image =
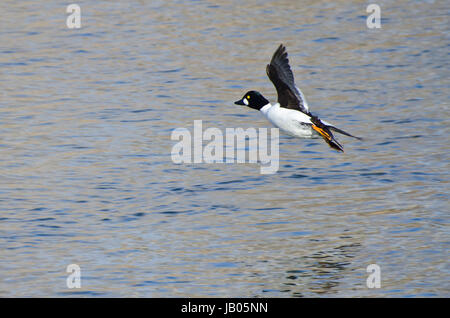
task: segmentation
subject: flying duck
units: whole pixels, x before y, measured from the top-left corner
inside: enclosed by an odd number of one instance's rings
[[[361,140],[361,138],[354,136],[311,114],[306,100],[303,94],[295,84],[294,76],[289,64],[288,55],[285,47],[282,43],[273,55],[270,63],[266,68],[267,75],[274,85],[277,91],[278,99],[278,103],[272,104],[260,93],[256,91],[248,91],[240,100],[235,102],[235,104],[249,107],[261,111],[266,118],[274,125],[287,134],[299,138],[315,138],[320,136],[327,142],[330,147],[339,151],[343,152],[343,147],[333,136],[332,131]]]

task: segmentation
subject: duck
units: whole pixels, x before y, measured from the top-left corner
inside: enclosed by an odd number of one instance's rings
[[[290,66],[286,47],[282,44],[279,45],[266,69],[267,75],[275,87],[277,92],[277,103],[270,103],[260,92],[253,90],[249,91],[239,100],[234,104],[248,107],[260,111],[267,119],[273,125],[281,130],[285,134],[298,138],[306,139],[322,137],[331,148],[344,153],[344,147],[338,142],[332,132],[334,132],[361,140],[363,139],[353,135],[321,119],[310,112],[308,104],[304,95],[295,83],[293,72]]]

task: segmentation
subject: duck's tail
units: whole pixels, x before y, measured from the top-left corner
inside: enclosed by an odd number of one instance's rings
[[[350,133],[343,131],[343,130],[331,125],[327,125],[327,126],[329,129],[344,135],[355,138],[359,140],[363,140],[363,138],[352,135]]]

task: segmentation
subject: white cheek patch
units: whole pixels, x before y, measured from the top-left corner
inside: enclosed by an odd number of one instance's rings
[[[246,106],[250,105],[249,104],[248,100],[245,98],[244,97],[243,101]]]

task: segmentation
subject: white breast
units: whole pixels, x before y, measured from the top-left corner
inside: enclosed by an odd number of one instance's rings
[[[261,111],[272,124],[277,127],[281,129],[285,133],[295,137],[302,138],[310,138],[315,135],[310,125],[306,124],[311,124],[310,117],[302,112],[290,109],[282,108],[278,103],[268,108],[269,105],[264,106]]]

